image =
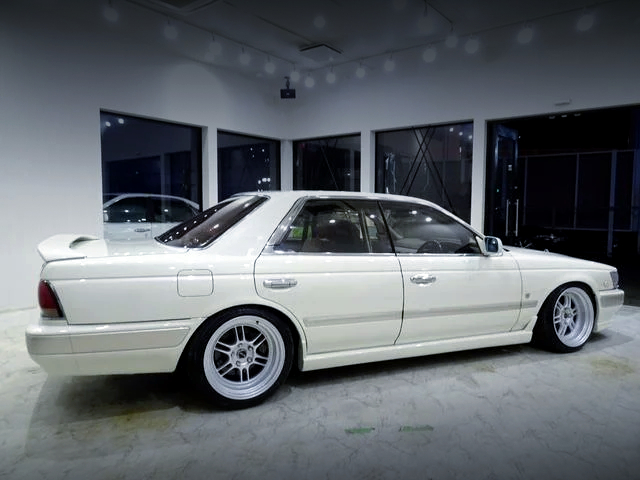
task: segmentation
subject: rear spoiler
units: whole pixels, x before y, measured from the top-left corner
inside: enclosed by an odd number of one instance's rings
[[[74,250],[73,247],[80,243],[99,239],[96,237],[87,235],[69,234],[59,234],[50,237],[38,244],[37,249],[40,255],[45,262],[49,262],[58,260],[73,259],[78,259],[85,258],[86,254]]]

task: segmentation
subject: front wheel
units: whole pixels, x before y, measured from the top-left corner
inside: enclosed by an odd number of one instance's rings
[[[595,317],[593,303],[589,295],[581,286],[573,285],[564,285],[553,291],[541,308],[538,321],[534,329],[534,341],[546,349],[557,352],[566,353],[578,350],[586,343],[592,333],[595,321]]]
[[[190,375],[197,386],[210,398],[219,405],[226,408],[244,408],[258,404],[274,393],[285,380],[292,366],[293,352],[293,339],[290,329],[279,317],[269,312],[251,308],[240,308],[222,314],[212,319],[198,333],[188,353],[188,366]]]

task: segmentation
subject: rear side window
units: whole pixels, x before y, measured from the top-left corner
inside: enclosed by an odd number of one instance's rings
[[[380,210],[375,202],[352,201],[348,200],[308,200],[300,212],[289,226],[286,234],[274,248],[274,251],[296,253],[391,253],[391,248]]]
[[[245,196],[233,197],[218,204],[208,209],[194,217],[169,230],[155,239],[160,242],[171,246],[187,248],[200,248],[209,245],[223,234],[230,228],[267,200],[267,196]]]

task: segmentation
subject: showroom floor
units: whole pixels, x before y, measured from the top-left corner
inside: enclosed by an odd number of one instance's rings
[[[0,433],[0,479],[243,479],[604,479],[640,479],[640,308],[624,306],[611,329],[597,336],[580,352],[568,355],[551,354],[523,345],[295,374],[274,398],[259,407],[243,411],[220,411],[203,404],[171,374],[75,378],[49,377],[26,355],[23,328],[38,313],[32,310],[0,314]]]

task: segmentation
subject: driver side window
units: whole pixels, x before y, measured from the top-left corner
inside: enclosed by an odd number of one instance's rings
[[[480,250],[473,232],[453,218],[435,209],[427,206],[407,203],[382,202],[382,207],[390,232],[390,234],[397,254],[417,253],[422,254],[481,254]]]

